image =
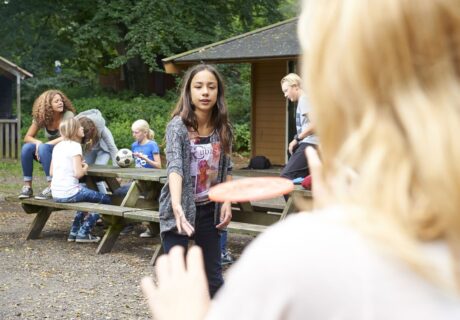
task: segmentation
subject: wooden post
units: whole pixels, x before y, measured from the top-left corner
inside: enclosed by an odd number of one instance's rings
[[[17,74],[16,76],[17,82],[16,80],[17,88],[16,92],[17,98],[17,108],[16,117],[17,115],[16,140],[17,138],[15,157],[16,159],[20,159],[21,145],[22,147],[21,138],[21,114],[20,85],[21,80],[19,74]]]

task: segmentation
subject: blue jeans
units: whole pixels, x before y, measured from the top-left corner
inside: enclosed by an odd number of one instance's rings
[[[218,290],[223,284],[221,257],[220,237],[219,230],[215,227],[214,218],[214,212],[215,204],[211,203],[203,206],[197,206],[197,209],[195,223],[195,234],[192,236],[196,244],[202,249],[204,258],[205,270],[208,282],[210,294],[212,298]],[[162,242],[165,253],[168,253],[173,246],[179,245],[183,247],[187,250],[189,239],[186,235],[179,234],[173,231],[162,233]]]
[[[52,178],[50,175],[50,168],[52,156],[54,145],[44,143],[40,144],[38,148],[38,152],[40,160],[37,159],[35,155],[36,147],[35,143],[27,143],[22,146],[21,155],[21,161],[23,173],[23,177],[24,181],[32,181],[33,171],[33,160],[39,161],[42,165],[47,181],[50,182]]]
[[[96,203],[110,204],[112,199],[108,195],[89,189],[85,187],[81,187],[81,189],[74,195],[70,197],[66,198],[54,198],[54,202],[65,203],[88,202]],[[84,219],[85,215],[84,212],[78,211],[75,216],[74,220],[71,227],[70,233],[73,235],[84,236],[88,235],[94,226],[99,217],[99,213],[90,213],[86,220]]]
[[[109,153],[104,151],[100,148],[96,148],[84,154],[85,162],[89,165],[93,164],[100,165],[107,165],[111,157]],[[96,184],[99,191],[99,192],[103,193],[107,193],[107,189],[104,182],[99,180]]]
[[[220,243],[222,255],[223,253],[224,255],[227,251],[227,242],[228,232],[225,228],[225,230],[221,230],[221,236]]]

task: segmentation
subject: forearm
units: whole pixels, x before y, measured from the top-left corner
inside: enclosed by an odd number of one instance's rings
[[[310,122],[310,126],[309,124],[306,129],[299,134],[297,136],[299,140],[302,140],[310,135],[314,133],[314,127]]]
[[[182,191],[182,182],[183,178],[178,173],[174,172],[170,173],[168,178],[169,180],[169,188],[170,190],[172,207],[174,208],[181,205]]]

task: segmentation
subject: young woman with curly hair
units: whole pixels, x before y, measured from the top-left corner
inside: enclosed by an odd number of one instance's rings
[[[21,162],[23,171],[24,185],[18,198],[27,198],[33,195],[32,185],[33,165],[33,161],[36,160],[40,162],[45,173],[48,183],[51,183],[50,166],[52,156],[52,152],[55,145],[62,140],[59,131],[59,126],[61,122],[75,115],[75,109],[70,101],[61,91],[52,89],[44,92],[34,101],[32,113],[33,120],[24,138],[24,143],[21,154]],[[47,199],[51,198],[51,192],[49,186],[34,198],[41,199]],[[45,138],[49,141],[43,142],[35,137],[42,128],[44,131]]]

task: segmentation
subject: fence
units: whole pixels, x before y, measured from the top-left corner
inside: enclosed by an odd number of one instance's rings
[[[17,119],[0,119],[0,159],[19,159],[19,128]]]

